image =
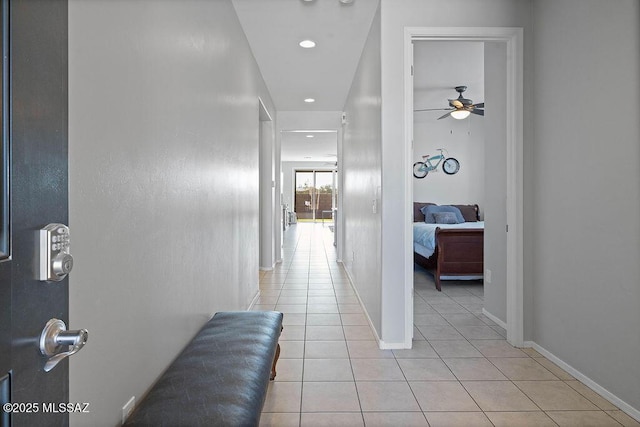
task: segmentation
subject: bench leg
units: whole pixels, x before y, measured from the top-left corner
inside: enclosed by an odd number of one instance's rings
[[[270,380],[274,380],[276,376],[276,365],[279,358],[280,352],[280,345],[281,344],[277,343],[276,352],[275,354],[270,377]],[[282,325],[281,328],[281,332],[282,332],[284,328]]]
[[[280,346],[278,342],[276,349],[276,351],[274,359],[272,366],[271,374],[270,376],[270,380],[274,380],[276,376],[276,365],[279,358],[280,352]]]

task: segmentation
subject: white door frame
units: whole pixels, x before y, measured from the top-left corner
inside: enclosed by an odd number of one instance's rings
[[[507,105],[506,130],[507,134],[506,153],[507,161],[506,168],[507,190],[506,205],[508,230],[507,237],[507,284],[506,288],[507,338],[508,342],[517,347],[522,347],[524,342],[523,263],[523,34],[522,28],[486,27],[405,27],[404,36],[404,57],[405,65],[404,80],[405,102],[404,106],[406,159],[405,186],[412,197],[412,169],[413,112],[412,41],[460,41],[505,42],[507,51]],[[407,245],[405,269],[405,290],[406,300],[405,319],[406,337],[411,337],[413,332],[413,263],[412,246]],[[405,242],[413,242],[411,222],[407,222],[405,229]],[[412,207],[409,202],[406,207],[405,218],[412,218]]]
[[[277,233],[281,225],[279,211],[276,207],[275,168],[275,142],[273,126],[273,119],[262,99],[258,96],[258,121],[259,167],[259,210],[260,214],[259,227],[259,270],[272,271],[277,259]]]

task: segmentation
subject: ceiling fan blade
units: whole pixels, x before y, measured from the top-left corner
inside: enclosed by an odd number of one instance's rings
[[[456,99],[449,99],[449,105],[456,108],[461,108],[464,106],[462,102],[460,100]]]
[[[450,111],[448,112],[437,119],[438,120],[448,117],[453,111]]]
[[[477,108],[484,108],[484,102],[482,103],[474,104],[474,107]]]
[[[412,111],[416,112],[431,111],[448,111],[452,109],[442,108],[433,108],[431,109],[416,109]]]
[[[480,109],[470,109],[472,110],[468,110],[473,114],[480,115],[480,116],[484,116],[484,110]]]

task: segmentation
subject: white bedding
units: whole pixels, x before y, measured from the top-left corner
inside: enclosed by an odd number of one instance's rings
[[[434,252],[436,247],[435,234],[436,228],[462,229],[461,228],[475,229],[479,228],[484,229],[484,221],[477,222],[468,222],[457,224],[430,224],[422,222],[413,222],[413,230],[414,250],[418,245],[418,249],[416,252],[428,259]]]

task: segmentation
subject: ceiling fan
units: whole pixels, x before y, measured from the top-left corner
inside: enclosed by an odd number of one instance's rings
[[[458,86],[454,88],[459,94],[457,99],[448,99],[450,108],[424,109],[420,109],[414,110],[414,112],[431,111],[436,111],[441,110],[448,111],[447,113],[438,118],[438,120],[445,118],[449,116],[459,120],[466,118],[471,114],[476,114],[484,117],[484,103],[474,104],[472,100],[463,97],[463,92],[465,92],[467,88],[466,86]]]

